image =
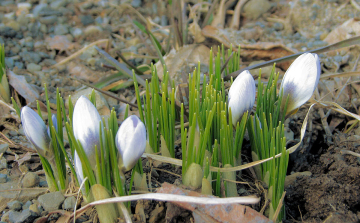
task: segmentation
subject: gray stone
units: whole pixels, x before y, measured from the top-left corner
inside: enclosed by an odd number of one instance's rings
[[[67,25],[60,24],[56,26],[55,25],[54,34],[57,35],[64,35],[69,33],[69,29]]]
[[[54,9],[58,9],[67,5],[67,0],[56,0],[58,1],[53,1],[50,5],[51,8]]]
[[[99,16],[95,18],[95,22],[97,25],[101,25],[103,22],[103,18],[100,16]]]
[[[38,17],[40,12],[49,5],[45,4],[47,3],[42,3],[37,5],[36,5],[33,10],[33,14],[36,19]]]
[[[7,175],[5,174],[0,174],[0,183],[6,183],[7,181]]]
[[[8,168],[7,167],[7,162],[5,158],[3,156],[0,161],[0,170]]]
[[[14,201],[10,201],[12,202],[7,203],[7,205],[10,210],[14,210],[17,211],[21,210],[22,206],[22,203],[16,200]]]
[[[40,23],[45,24],[52,24],[56,22],[57,20],[57,16],[53,15],[51,16],[47,16],[39,18]]]
[[[34,187],[39,185],[40,179],[38,175],[36,173],[32,172],[27,172],[29,173],[26,173],[22,181],[22,184],[24,188],[29,188]]]
[[[39,196],[38,200],[41,205],[45,210],[46,211],[51,211],[58,210],[65,199],[65,198],[61,192],[59,191],[55,192],[54,192],[46,194]]]
[[[36,72],[37,71],[41,71],[42,67],[41,66],[34,63],[29,63],[27,66],[27,70],[32,73]]]
[[[40,181],[39,186],[40,187],[48,187],[48,185],[47,181]]]
[[[27,201],[22,207],[23,210],[28,209],[29,209],[30,205],[32,205],[32,202],[31,201]]]
[[[71,34],[72,34],[74,38],[80,37],[83,33],[82,29],[78,28],[73,28],[75,29],[71,29]]]
[[[76,198],[73,196],[69,197],[67,197],[64,202],[62,206],[62,207],[64,210],[68,210],[72,209],[73,210],[76,203]]]
[[[40,214],[40,211],[37,204],[32,204],[29,206],[29,210],[30,210],[38,214]]]
[[[8,68],[12,69],[14,66],[14,60],[11,58],[6,57],[5,59],[5,63]]]
[[[19,223],[29,223],[34,222],[34,221],[38,216],[38,214],[28,209],[27,209],[20,212],[12,211],[9,215],[9,220],[10,222]]]
[[[94,23],[95,21],[91,15],[80,15],[80,19],[83,25],[86,26]]]
[[[142,6],[141,5],[141,0],[132,0],[131,5],[135,8]]]
[[[41,58],[39,54],[34,52],[21,52],[23,53],[18,54],[22,57],[23,61],[30,63],[34,63],[36,64],[40,62],[41,60]]]
[[[19,69],[23,69],[24,68],[24,64],[21,62],[15,62],[15,67],[17,67]]]

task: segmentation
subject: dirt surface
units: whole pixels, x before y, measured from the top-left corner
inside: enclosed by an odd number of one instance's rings
[[[74,77],[104,87],[117,81],[120,85],[127,81],[128,77],[111,78],[117,73],[92,46],[83,53],[58,67],[52,66],[90,44],[101,39],[110,39],[111,45],[99,44],[100,48],[107,49],[110,55],[123,63],[116,52],[120,51],[129,63],[137,66],[157,61],[157,55],[148,37],[132,24],[133,19],[143,22],[135,10],[148,19],[148,24],[161,44],[166,48],[171,21],[171,13],[164,1],[149,0],[143,1],[89,1],[46,0],[42,1],[30,0],[25,1],[3,0],[0,4],[0,43],[5,44],[6,66],[17,75],[9,78],[12,94],[20,105],[36,108],[35,99],[45,103],[45,97],[43,83],[47,83],[52,110],[56,108],[55,92],[57,87],[64,97],[75,94],[86,87],[70,77]],[[324,0],[277,1],[257,0],[249,0],[254,4],[265,6],[253,9],[249,6],[244,8],[241,14],[240,29],[231,28],[230,23],[235,10],[235,4],[229,4],[227,10],[223,10],[224,22],[202,31],[203,41],[198,43],[205,49],[223,44],[227,47],[242,45],[242,67],[255,63],[322,47],[360,34],[360,22],[356,18],[360,17],[359,2],[355,0],[348,1]],[[288,175],[307,171],[307,175],[300,174],[286,188],[285,204],[286,216],[285,222],[360,222],[360,158],[350,154],[345,154],[344,150],[360,153],[360,132],[357,124],[350,133],[344,133],[352,119],[332,111],[326,118],[317,107],[312,112],[307,132],[299,151],[291,155],[289,164]],[[1,109],[0,126],[0,145],[8,144],[9,149],[1,155],[0,173],[7,175],[6,183],[19,183],[27,172],[35,172],[40,178],[36,188],[47,188],[40,160],[25,137],[19,118],[4,105]],[[359,95],[358,75],[351,78],[341,77],[322,79],[319,84],[319,96],[324,100],[337,102],[346,109],[358,115]],[[192,213],[173,204],[149,201],[132,202],[133,220],[140,223],[145,219],[150,222],[193,222]],[[360,70],[357,65],[360,49],[358,45],[320,54],[322,66],[322,75]],[[178,186],[182,170],[171,165],[150,165],[148,161],[144,161],[144,171],[151,174],[151,188],[159,188],[164,181]],[[259,188],[250,171],[245,171],[239,181],[248,181],[238,185],[239,195],[255,194],[263,197],[264,192]],[[296,143],[300,133],[300,127],[308,109],[302,108],[297,114],[289,119],[286,127],[294,134],[289,140],[289,145]],[[106,115],[111,107],[115,107],[120,121],[124,110],[124,103],[105,96],[101,98],[104,105],[102,115]],[[9,222],[4,216],[11,210],[6,203],[17,199],[24,203],[30,200],[35,205],[40,192],[21,200],[21,195],[2,200],[0,216]],[[115,85],[104,90],[113,89],[111,93],[134,103],[135,96],[133,87],[125,85],[114,90]],[[198,61],[188,61],[186,55],[186,61],[172,69],[190,72],[189,67],[196,66]],[[200,32],[189,33],[187,43],[195,43]],[[95,214],[88,212],[76,222],[91,221]],[[285,63],[277,65],[277,71],[283,74],[289,64]],[[244,157],[248,157],[249,142],[245,140],[243,151]],[[198,17],[191,20],[201,24],[206,13],[200,13]],[[197,1],[182,1],[192,8]],[[251,207],[258,211],[262,209],[263,203]],[[39,211],[38,217],[48,215],[47,211]],[[179,141],[176,150],[178,157],[181,153]],[[259,17],[252,17],[254,10],[260,12]],[[171,48],[177,48],[175,42],[170,42]],[[0,190],[9,190],[3,183]],[[208,67],[202,65],[205,75]],[[345,84],[349,85],[345,90],[341,90]],[[253,70],[253,74],[257,75],[258,70]],[[136,109],[131,109],[131,113],[136,113]],[[324,126],[323,118],[329,126]],[[53,215],[54,220],[61,215]],[[27,2],[31,5],[20,5]],[[190,16],[189,10],[185,14]],[[220,12],[217,6],[216,13]]]

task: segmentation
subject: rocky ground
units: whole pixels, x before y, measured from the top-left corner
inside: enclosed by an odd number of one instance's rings
[[[124,76],[118,77],[113,69],[93,46],[59,66],[54,65],[85,47],[97,41],[100,48],[107,49],[109,54],[120,61],[117,51],[121,52],[127,61],[136,66],[149,65],[158,58],[150,39],[135,26],[131,20],[146,22],[165,50],[172,22],[171,10],[166,1],[156,0],[22,0],[0,0],[0,43],[5,45],[6,65],[13,73],[8,76],[12,94],[19,104],[36,108],[35,99],[45,103],[44,82],[48,85],[51,107],[55,108],[55,94],[58,87],[63,96],[88,94],[90,89],[70,77],[78,78],[105,90],[112,90],[113,94],[131,102],[135,102],[134,89]],[[223,14],[222,20],[200,30],[190,30],[187,39],[187,44],[198,43],[202,48],[190,56],[170,41],[169,47],[178,49],[175,59],[168,58],[166,62],[171,73],[182,71],[190,72],[189,68],[201,58],[207,58],[209,48],[223,44],[227,47],[242,45],[242,65],[245,66],[329,45],[360,34],[360,2],[353,0],[348,1],[334,0],[300,0],[296,1],[276,0],[248,0],[242,10],[240,28],[232,26],[231,20],[236,13],[235,4],[229,3],[215,9],[215,14]],[[360,160],[355,156],[344,153],[344,149],[360,154],[360,131],[357,125],[350,131],[346,131],[352,123],[352,118],[324,109],[317,108],[312,111],[307,133],[299,152],[291,156],[286,187],[285,207],[287,215],[287,222],[358,222],[360,218],[360,203],[359,184]],[[71,211],[75,205],[76,189],[64,192],[47,193],[47,185],[39,158],[26,139],[18,117],[5,105],[0,106],[0,208],[1,222],[32,222],[42,217],[54,222],[67,211]],[[315,99],[336,102],[353,113],[358,114],[359,76],[346,77],[336,76],[322,79],[319,84],[319,95],[315,94]],[[358,72],[359,46],[353,46],[320,54],[323,76],[336,73]],[[167,204],[155,202],[144,204],[147,221],[164,222]],[[287,121],[288,139],[294,142],[299,138],[301,124],[307,110],[306,106]],[[115,107],[120,119],[125,104],[102,94],[97,104],[101,114],[106,115],[111,107]],[[194,12],[197,1],[180,1],[187,4],[186,16],[193,18],[188,22],[202,24],[206,13],[198,10],[195,17],[190,12]],[[174,183],[177,178],[163,171],[156,171],[152,174],[154,187],[159,187],[162,182]],[[185,212],[172,219],[177,222],[190,221],[191,212]],[[93,221],[94,213],[88,212],[76,222]],[[279,63],[276,70],[283,74],[289,63]],[[161,168],[180,174],[179,170],[170,165],[166,165]],[[249,188],[239,186],[240,195],[249,195]],[[244,177],[250,184],[254,181],[245,171]],[[205,64],[201,70],[206,74],[207,68]],[[185,61],[171,67],[178,60]],[[268,74],[268,69],[264,67],[263,72]],[[254,69],[253,74],[257,75],[258,71]]]

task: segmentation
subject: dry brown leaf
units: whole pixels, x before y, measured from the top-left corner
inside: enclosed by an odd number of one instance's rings
[[[20,166],[25,162],[30,160],[33,153],[28,152],[24,155],[22,155],[20,159],[16,160],[17,161],[19,166]]]
[[[95,82],[99,80],[100,76],[100,75],[87,67],[85,65],[73,62],[70,62],[67,66],[69,73],[73,76],[75,76],[81,79],[82,80],[90,81],[91,82]]]
[[[187,210],[192,211],[194,216],[195,222],[207,222],[211,221],[216,222],[262,222],[264,223],[272,221],[270,220],[250,207],[238,204],[216,205],[196,204],[192,203],[178,202],[171,202]],[[157,193],[175,194],[182,195],[200,197],[216,197],[214,196],[204,195],[194,191],[185,190],[168,183],[164,183],[161,188],[157,189]]]
[[[216,40],[228,48],[232,45],[234,50],[237,50],[237,47],[240,45],[241,49],[241,56],[249,60],[270,60],[275,59],[294,54],[294,50],[291,49],[280,43],[264,42],[259,42],[254,44],[239,44],[237,40],[233,40],[228,37],[233,35],[229,35],[230,30],[224,30],[211,26],[205,26],[202,30],[202,34],[206,37],[211,38]],[[291,62],[288,61],[277,64],[280,67],[285,70],[290,66]]]
[[[166,63],[171,80],[174,80],[176,85],[183,83],[182,71],[186,73],[187,76],[190,71],[186,70],[187,64],[193,64],[196,68],[199,61],[204,64],[209,64],[209,53],[210,49],[204,45],[198,45],[194,44],[192,45],[188,45],[184,46],[177,51],[171,49],[170,53],[163,57]],[[163,66],[159,60],[156,64],[157,73],[160,79],[164,78],[163,77]]]
[[[17,75],[13,72],[9,70],[7,71],[7,75],[9,79],[9,83],[22,97],[26,99],[27,103],[28,103],[36,101],[39,97],[39,92],[29,84],[27,82],[25,78],[25,76]]]
[[[340,41],[354,37],[360,35],[360,23],[359,19],[351,18],[339,26],[334,29],[328,34],[324,40],[324,41],[329,43],[330,44],[336,43]]]

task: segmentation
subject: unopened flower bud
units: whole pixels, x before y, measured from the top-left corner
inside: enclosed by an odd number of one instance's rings
[[[248,70],[246,70],[240,73],[231,86],[229,91],[228,98],[228,102],[229,110],[231,107],[232,120],[234,127],[241,118],[244,113],[251,110],[254,104],[255,100],[255,94],[256,90],[255,86],[255,82],[252,76]]]
[[[146,144],[146,131],[145,126],[137,116],[133,115],[127,118],[121,125],[116,135],[115,143],[118,150],[119,160],[119,167],[125,171],[132,169],[145,150]]]
[[[86,155],[92,168],[94,169],[96,165],[96,160],[95,145],[100,152],[100,126],[101,118],[96,108],[85,96],[81,96],[77,101],[74,108],[73,117],[73,130],[75,138],[80,141]],[[78,177],[80,174],[80,182],[83,177],[82,166],[78,155],[76,150],[74,156],[75,162],[75,166]]]
[[[283,78],[280,88],[280,92],[283,92],[283,96],[282,101],[281,108],[284,109],[286,101],[288,97],[288,102],[286,112],[287,116],[293,112],[311,98],[312,95],[318,84],[321,72],[320,61],[317,54],[309,53],[305,53],[300,56],[294,61],[286,72]]]
[[[33,110],[27,106],[26,106],[22,108],[21,113],[21,120],[24,131],[25,134],[27,138],[33,145],[39,154],[44,157],[48,157],[47,156],[50,151],[49,149],[50,143],[50,138],[47,133],[47,128],[44,122],[38,114]]]

